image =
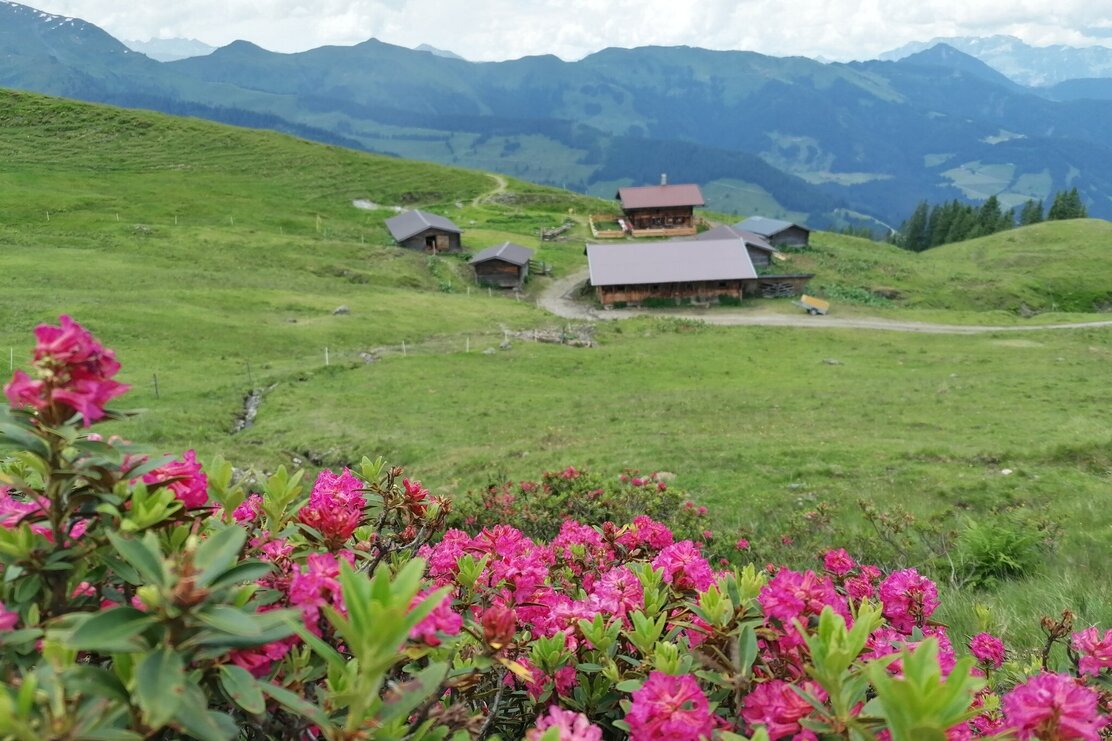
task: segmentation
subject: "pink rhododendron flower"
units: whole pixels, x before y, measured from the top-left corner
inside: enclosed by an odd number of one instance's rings
[[[83,327],[64,314],[60,319],[60,326],[39,325],[35,330],[37,341],[34,353],[34,365],[41,379],[33,379],[22,371],[14,372],[12,381],[3,388],[11,405],[18,408],[30,407],[42,412],[55,404],[80,414],[86,427],[105,416],[104,407],[112,399],[126,392],[129,387],[111,379],[121,368],[113,352],[102,345]]]
[[[660,550],[672,544],[674,540],[672,532],[666,525],[655,521],[644,515],[638,515],[626,531],[616,541],[629,550],[633,550],[641,546],[646,546],[654,550]]]
[[[234,510],[233,515],[234,520],[239,523],[252,522],[261,514],[263,501],[262,497],[258,494],[253,494],[248,497]]]
[[[778,679],[774,679],[756,685],[745,698],[740,714],[754,732],[758,724],[765,727],[772,741],[786,737],[801,738],[814,738],[814,736],[796,736],[801,733],[809,733],[802,728],[799,721],[815,711],[811,704],[804,698],[787,682]],[[801,688],[825,702],[825,692],[812,682],[805,682]]]
[[[44,520],[49,509],[49,501],[44,497],[39,497],[34,503],[12,496],[12,489],[2,488],[0,492],[0,527],[7,529],[15,529],[25,522],[31,523]]]
[[[514,610],[501,603],[497,603],[484,610],[480,621],[482,626],[484,639],[497,650],[513,642],[517,627],[517,616]]]
[[[906,634],[888,626],[883,626],[871,634],[867,642],[864,657],[878,659],[900,653],[905,649],[914,651],[922,641],[911,640]],[[945,677],[953,670],[957,660],[956,653],[944,628],[940,626],[927,626],[922,629],[923,638],[935,638],[938,643],[938,663]],[[889,664],[888,671],[896,676],[902,676],[902,659],[898,659]]]
[[[423,487],[419,481],[410,481],[408,478],[403,480],[403,484],[406,506],[412,515],[418,517],[422,517],[426,514],[430,498],[429,491]]]
[[[576,575],[582,575],[586,568],[595,569],[613,562],[615,558],[614,550],[604,540],[602,534],[592,527],[570,519],[563,522],[559,533],[550,544],[553,553],[567,564]]]
[[[630,729],[630,741],[694,741],[711,738],[718,723],[709,706],[708,700],[691,675],[672,676],[654,670],[640,688],[632,693],[632,704],[625,719]]]
[[[1076,633],[1072,636],[1072,647],[1080,656],[1079,668],[1082,674],[1098,675],[1102,669],[1112,668],[1112,629],[1106,631],[1101,638],[1096,627],[1091,627],[1083,631]]]
[[[849,573],[857,564],[854,560],[844,549],[830,550],[824,554],[824,567],[826,571],[837,576],[843,576]]]
[[[714,583],[715,579],[710,565],[691,541],[683,541],[664,547],[652,562],[653,569],[663,569],[663,580],[678,590],[689,590],[704,591]]]
[[[850,616],[845,600],[837,593],[830,578],[826,576],[821,577],[809,570],[801,573],[788,569],[782,569],[759,591],[758,600],[766,617],[779,621],[785,627],[785,634],[781,641],[784,649],[802,645],[803,639],[793,625],[793,621],[797,619],[806,624],[811,617],[820,615],[823,609],[828,605],[848,620]]]
[[[986,664],[995,669],[1000,669],[1005,659],[1005,646],[1000,639],[988,633],[983,632],[976,635],[970,640],[969,647],[972,654],[979,662]]]
[[[458,635],[462,628],[463,622],[461,616],[452,610],[452,601],[450,594],[444,596],[437,604],[435,608],[410,631],[410,638],[434,647],[441,644],[440,635]],[[430,594],[432,590],[426,590],[416,595],[410,605],[411,609],[421,602]]]
[[[208,500],[207,488],[208,484],[207,476],[202,472],[202,468],[196,457],[195,451],[191,449],[185,452],[180,460],[172,461],[143,476],[142,481],[149,486],[168,482],[167,486],[183,504],[187,510],[203,506]]]
[[[319,635],[320,608],[329,604],[345,615],[346,611],[339,581],[340,563],[332,553],[311,553],[307,558],[304,566],[295,566],[289,585],[287,595],[290,604],[300,608],[305,624],[314,634]],[[340,552],[341,557],[354,566],[354,556],[349,552]]]
[[[883,606],[883,615],[895,629],[908,633],[915,627],[921,627],[939,605],[937,588],[933,582],[920,574],[914,569],[906,569],[894,572],[883,581],[879,588],[879,596]]]
[[[739,538],[736,542],[735,547],[739,550],[748,550],[750,546],[748,539],[744,538]]]
[[[856,601],[873,597],[875,591],[871,582],[866,578],[859,576],[849,577],[845,582],[845,590],[849,597]]]
[[[298,512],[298,520],[320,532],[330,547],[337,548],[347,541],[362,521],[365,500],[360,491],[364,484],[347,468],[339,476],[327,469],[320,473],[310,494],[309,502]]]
[[[14,629],[19,620],[19,615],[17,612],[6,610],[3,603],[0,601],[0,631],[9,631]]]
[[[559,729],[558,741],[602,741],[602,731],[600,727],[591,723],[587,716],[581,713],[562,709],[555,705],[551,705],[548,710],[538,718],[534,727],[526,732],[526,741],[540,741],[551,727]]]
[[[1109,720],[1098,712],[1099,693],[1095,690],[1081,685],[1073,678],[1065,675],[1043,673],[1032,677],[1004,696],[1002,702],[1008,728],[1014,730],[1020,739],[1039,739],[1043,741],[1065,741],[1070,740],[1099,741],[1100,731]]]
[[[532,700],[537,701],[543,697],[546,691],[551,690],[560,696],[568,696],[576,686],[576,669],[572,666],[567,666],[557,669],[555,673],[551,675],[546,674],[534,665],[528,657],[520,657],[517,662],[531,674],[531,681],[520,677],[516,678],[524,683]],[[507,674],[506,681],[512,686],[513,678],[517,675]]]
[[[589,599],[592,611],[623,618],[630,612],[634,612],[644,608],[644,598],[643,587],[640,581],[627,566],[617,566],[606,572],[595,585]]]

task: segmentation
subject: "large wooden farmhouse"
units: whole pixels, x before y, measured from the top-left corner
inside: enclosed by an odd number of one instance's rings
[[[435,253],[444,252],[457,252],[461,250],[461,238],[462,230],[446,217],[418,210],[404,212],[385,221],[386,226],[399,245],[407,248]]]
[[[765,238],[772,245],[776,247],[808,247],[810,230],[805,227],[785,221],[756,216],[746,219],[734,225],[735,229],[750,232]]]
[[[694,208],[705,205],[699,186],[692,184],[668,185],[662,175],[662,184],[654,186],[626,187],[618,189],[616,197],[620,202],[626,225],[634,236],[692,236],[696,234]]]
[[[529,273],[529,263],[533,255],[533,250],[511,242],[506,242],[483,250],[473,256],[470,262],[475,272],[477,281],[481,284],[504,288],[520,289]]]
[[[773,259],[772,256],[780,251],[773,246],[763,237],[757,234],[739,229],[735,226],[722,225],[701,233],[694,238],[699,241],[726,239],[737,239],[742,241],[745,245],[751,260],[755,267],[760,268],[771,265]]]
[[[757,280],[757,274],[743,243],[735,238],[722,240],[684,241],[676,240],[647,244],[626,243],[588,244],[587,251],[590,273],[590,282],[603,306],[639,304],[647,300],[716,302],[724,297],[739,301],[743,295],[743,282]]]

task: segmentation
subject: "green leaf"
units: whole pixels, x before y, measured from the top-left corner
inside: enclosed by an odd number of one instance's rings
[[[232,607],[223,605],[217,605],[198,614],[198,618],[208,626],[217,630],[234,636],[254,638],[258,637],[262,631],[254,615]]]
[[[222,665],[220,669],[220,680],[223,688],[231,700],[248,713],[259,716],[265,712],[265,699],[257,681],[249,672],[239,666],[231,665]]]
[[[287,689],[267,682],[260,682],[258,687],[267,695],[284,707],[294,713],[302,716],[324,729],[332,726],[330,719],[320,708]]]
[[[207,710],[208,698],[202,689],[193,681],[185,684],[180,705],[174,719],[177,725],[191,737],[204,741],[232,741],[240,737],[240,731],[234,720],[225,713]]]
[[[644,683],[644,679],[628,679],[630,680],[625,680],[616,684],[615,687],[618,691],[631,693],[641,688]]]
[[[271,572],[274,567],[270,564],[262,561],[248,560],[239,563],[224,572],[217,574],[209,585],[212,590],[217,590],[232,585],[236,585],[247,582],[253,582]]]
[[[117,701],[125,706],[130,703],[130,697],[126,689],[120,680],[110,672],[102,668],[89,665],[79,665],[66,670],[63,678],[64,684],[67,690],[89,696],[98,697]]]
[[[0,424],[0,447],[4,447],[30,451],[43,458],[48,458],[50,453],[46,444],[31,431],[19,425],[5,422]]]
[[[155,729],[163,727],[175,716],[181,703],[185,688],[185,666],[182,657],[173,649],[165,646],[144,657],[137,667],[135,678],[136,682],[135,697],[148,725]]]
[[[175,457],[171,455],[165,455],[152,458],[134,468],[127,471],[125,475],[130,480],[135,480],[175,460]]]
[[[140,576],[148,582],[158,586],[164,587],[169,579],[155,540],[153,536],[142,540],[124,537],[110,530],[106,535],[121,557],[137,571]]]
[[[82,621],[65,642],[68,648],[103,653],[142,651],[146,647],[138,639],[138,635],[155,623],[156,618],[132,607],[117,607],[91,616]]]
[[[204,540],[197,549],[194,562],[200,572],[197,577],[197,584],[202,587],[207,587],[219,576],[234,566],[247,537],[245,530],[236,525],[231,525],[223,528]]]

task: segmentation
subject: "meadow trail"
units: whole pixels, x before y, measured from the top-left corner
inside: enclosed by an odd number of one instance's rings
[[[582,321],[601,320],[621,320],[644,316],[681,318],[695,320],[718,326],[773,326],[839,329],[865,329],[914,333],[966,335],[990,333],[1077,329],[1112,326],[1112,320],[1024,326],[976,325],[957,325],[908,321],[881,318],[824,316],[741,313],[727,309],[670,311],[627,309],[601,310],[577,300],[576,295],[589,276],[587,270],[581,270],[553,282],[538,296],[537,305],[545,310],[562,318]]]
[[[508,186],[508,181],[504,176],[493,173],[487,173],[487,175],[496,181],[496,187],[489,191],[479,194],[472,199],[472,206],[476,207],[489,200],[500,193],[505,192]]]

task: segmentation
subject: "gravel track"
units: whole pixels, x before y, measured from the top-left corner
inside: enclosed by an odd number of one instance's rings
[[[672,311],[627,309],[600,310],[574,299],[580,287],[588,278],[588,271],[582,270],[555,281],[542,292],[537,301],[538,306],[562,318],[580,321],[605,320],[623,320],[640,316],[667,317],[691,319],[719,326],[772,326],[818,328],[840,328],[934,334],[966,335],[1005,332],[1021,332],[1111,327],[1112,320],[1057,324],[996,326],[992,325],[958,325],[918,322],[879,318],[796,315],[757,315],[718,308],[711,311],[693,309]]]

